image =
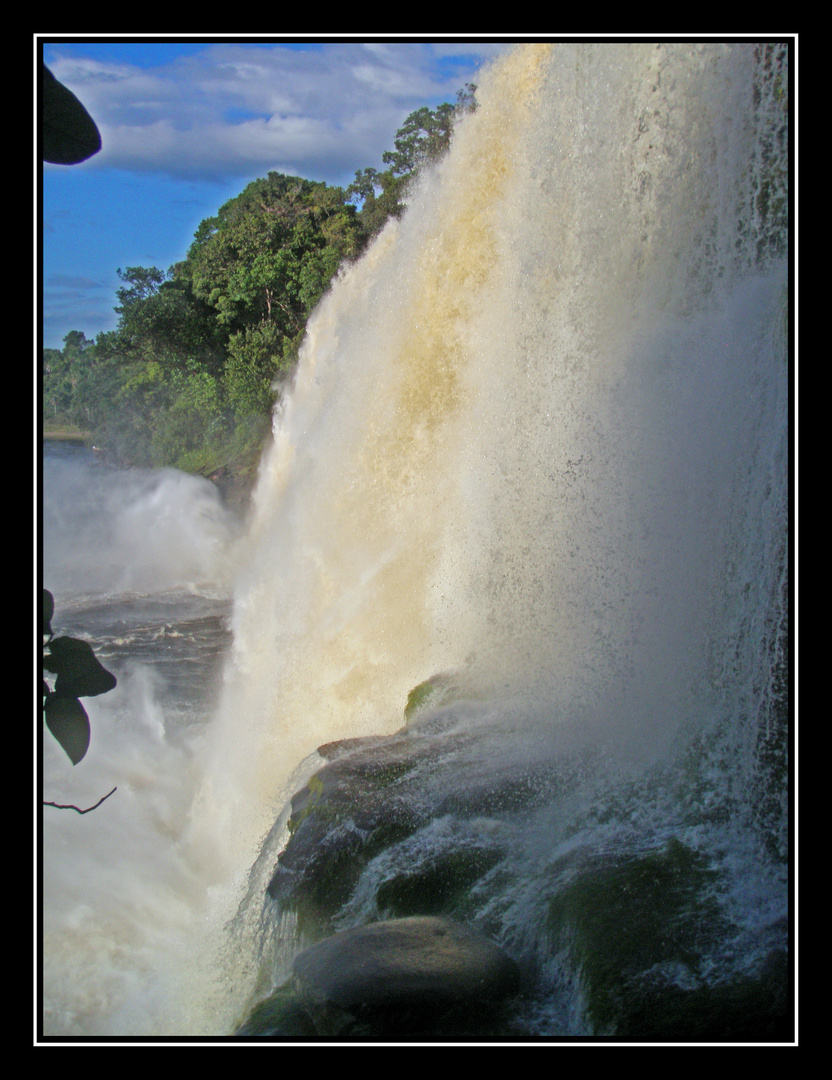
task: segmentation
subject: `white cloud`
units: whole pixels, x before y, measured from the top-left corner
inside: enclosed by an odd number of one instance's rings
[[[222,179],[261,174],[271,169],[340,182],[348,181],[357,167],[381,166],[381,154],[392,147],[395,132],[407,114],[419,106],[452,99],[473,73],[468,60],[454,63],[454,57],[479,58],[492,55],[500,46],[459,43],[339,43],[309,50],[295,50],[270,44],[210,43],[200,53],[178,56],[171,50],[169,60],[149,68],[82,57],[76,45],[72,55],[62,55],[58,45],[50,66],[56,76],[80,97],[102,130],[103,151],[88,167],[160,172],[184,178]]]

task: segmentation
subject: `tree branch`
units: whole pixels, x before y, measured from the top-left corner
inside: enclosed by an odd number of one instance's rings
[[[114,787],[108,794],[103,797],[95,804],[85,809],[81,809],[74,805],[70,804],[59,804],[52,802],[43,801],[43,806],[51,806],[60,809],[72,809],[81,814],[85,814],[95,809],[115,792],[118,788]]]

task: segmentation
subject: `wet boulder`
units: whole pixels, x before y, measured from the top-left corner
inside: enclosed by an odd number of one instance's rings
[[[372,1037],[453,1036],[457,1031],[488,1030],[489,1019],[519,990],[520,976],[516,963],[490,940],[475,929],[446,918],[419,916],[370,924],[333,935],[299,953],[293,964],[293,988],[321,1034]]]
[[[333,743],[318,749],[328,763],[310,778],[308,784],[291,798],[290,839],[279,859],[267,891],[281,912],[293,912],[303,933],[317,938],[332,933],[332,918],[350,896],[365,866],[378,852],[413,833],[426,819],[427,811],[408,798],[402,783],[420,761],[420,746],[408,738],[392,737]]]

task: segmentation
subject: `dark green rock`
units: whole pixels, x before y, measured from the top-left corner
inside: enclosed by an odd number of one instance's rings
[[[425,783],[441,753],[446,753],[451,740],[416,737],[407,731],[392,736],[343,741],[322,746],[320,752],[327,762],[291,800],[290,839],[277,864],[267,891],[280,910],[296,914],[300,931],[314,938],[332,933],[332,919],[349,897],[367,864],[376,854],[408,837],[436,815],[436,809],[424,795]]]
[[[417,917],[370,924],[332,936],[301,952],[293,964],[293,986],[321,1034],[405,1037],[409,1035],[439,1034],[480,1026],[489,1012],[519,990],[520,976],[516,963],[492,942],[472,928],[445,918]]]
[[[398,918],[419,914],[446,914],[464,906],[464,902],[470,888],[505,856],[500,848],[471,846],[438,854],[416,865],[411,870],[389,877],[377,890],[376,901],[379,910]]]
[[[246,1020],[235,1033],[239,1036],[252,1037],[314,1037],[318,1033],[309,1015],[301,1004],[290,983],[286,983],[252,1009]]]
[[[397,795],[396,784],[414,765],[405,740],[359,740],[361,746],[336,754],[292,800],[292,812],[289,822],[290,842],[280,855],[267,891],[281,910],[296,913],[300,930],[315,937],[331,932],[331,919],[348,898],[367,862],[383,848],[412,833],[423,822],[423,815],[411,802]]]
[[[417,686],[408,698],[408,727],[388,736],[340,740],[320,746],[319,753],[325,763],[291,799],[288,843],[279,856],[267,890],[279,912],[296,915],[299,932],[312,940],[333,933],[335,917],[352,895],[368,864],[381,852],[403,843],[431,822],[448,817],[458,821],[527,811],[566,791],[572,781],[562,771],[542,762],[491,761],[482,769],[479,742],[482,734],[467,728],[457,732],[454,708],[447,708],[449,695],[455,702],[460,691],[455,677],[442,674]],[[463,828],[459,847],[432,855],[423,865],[418,859],[382,883],[376,900],[379,912],[400,916],[423,914],[466,915],[465,892],[505,855],[496,844],[467,839]]]
[[[787,951],[778,948],[771,951],[757,972],[752,975],[738,976],[711,984],[704,982],[695,988],[683,988],[658,980],[642,979],[642,985],[632,985],[627,1004],[617,1025],[617,1034],[622,1037],[666,1041],[750,1042],[787,1041],[794,1037],[790,1013],[790,966]]]
[[[563,949],[582,986],[588,1024],[596,1034],[645,1039],[692,1040],[775,1039],[783,1036],[788,997],[780,950],[773,950],[770,967],[757,974],[722,981],[709,970],[707,958],[736,933],[713,896],[719,877],[701,854],[672,837],[664,847],[645,852],[581,856],[579,852],[564,873],[564,883],[549,902],[549,924],[556,949]]]
[[[452,673],[439,673],[420,683],[409,692],[404,711],[405,720],[408,725],[417,714],[428,707],[435,708],[450,702],[462,695],[457,676]]]

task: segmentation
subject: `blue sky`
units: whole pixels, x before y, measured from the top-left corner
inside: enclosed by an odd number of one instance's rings
[[[500,42],[359,40],[284,42],[263,38],[220,37],[202,40],[73,38],[36,38],[50,71],[79,97],[102,133],[103,151],[85,163],[73,166],[42,165],[43,345],[59,349],[69,330],[82,330],[89,339],[116,326],[117,268],[152,265],[164,269],[184,258],[198,224],[254,179],[272,170],[346,186],[360,167],[383,168],[381,158],[407,115],[418,107],[455,100],[456,91],[476,78],[477,68],[507,47]]]

